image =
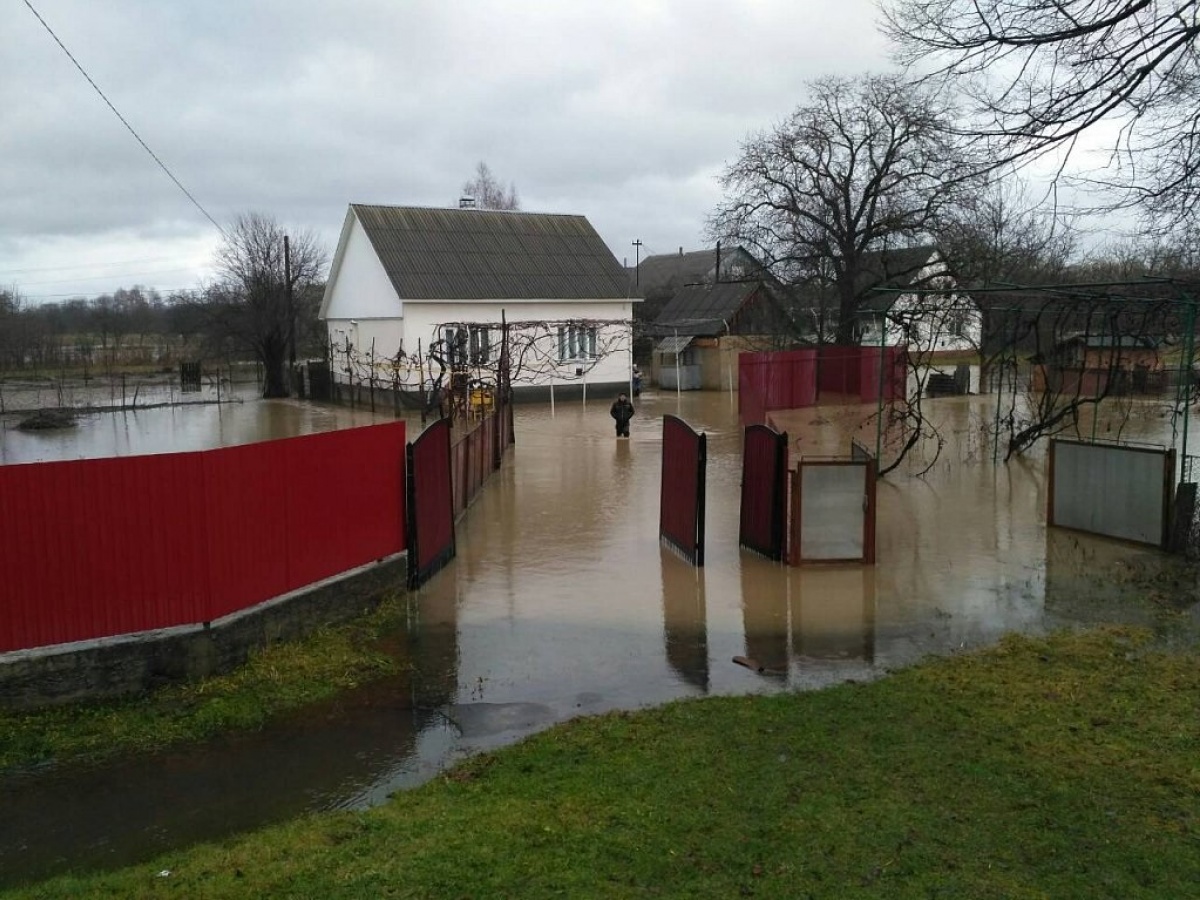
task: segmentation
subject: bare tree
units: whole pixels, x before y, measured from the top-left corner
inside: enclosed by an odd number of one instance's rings
[[[462,188],[462,197],[474,200],[476,208],[513,211],[521,209],[515,183],[510,183],[506,191],[485,162],[480,161],[476,168],[474,178],[465,182]]]
[[[289,393],[285,370],[290,342],[295,338],[295,296],[319,279],[326,263],[326,255],[313,233],[307,231],[291,234],[289,240],[289,260],[285,261],[285,229],[272,217],[258,213],[249,213],[239,217],[227,231],[216,257],[216,266],[222,278],[208,290],[207,305],[215,334],[228,339],[254,354],[264,368],[264,397],[286,397]]]
[[[819,295],[826,287],[836,303],[835,341],[852,344],[858,337],[858,312],[870,287],[863,264],[868,253],[926,239],[941,207],[956,200],[973,170],[972,162],[949,134],[952,109],[944,95],[927,88],[913,88],[896,76],[866,76],[854,79],[826,78],[809,84],[810,100],[773,129],[743,143],[740,157],[726,168],[721,180],[727,196],[708,223],[711,235],[753,247],[775,275],[788,284],[806,284]]]
[[[935,228],[938,248],[946,259],[949,270],[959,284],[992,284],[1003,282],[1018,284],[1047,284],[1061,279],[1075,253],[1076,233],[1071,221],[1031,200],[1027,186],[1016,174],[1011,174],[991,181],[944,211]]]
[[[1001,285],[1043,285],[1061,282],[1076,251],[1076,233],[1072,223],[1056,211],[1034,203],[1019,176],[1010,173],[987,184],[942,212],[936,227],[937,244],[949,272],[962,292],[970,294],[972,288]],[[980,313],[980,357],[985,367],[989,356],[1012,336],[1008,321],[1018,312],[1024,295],[974,292],[974,299]]]
[[[946,77],[973,100],[975,116],[964,130],[993,144],[997,165],[1038,156],[1057,149],[1073,150],[1078,140],[1101,125],[1117,125],[1102,134],[1110,151],[1102,181],[1122,189],[1117,204],[1139,204],[1145,211],[1177,220],[1195,215],[1200,199],[1200,61],[1195,45],[1200,32],[1200,0],[884,0],[884,31],[898,43],[900,60],[914,65],[928,77]]]

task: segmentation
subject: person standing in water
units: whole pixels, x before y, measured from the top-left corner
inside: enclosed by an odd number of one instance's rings
[[[610,415],[615,420],[616,432],[616,437],[630,437],[629,424],[635,409],[625,393],[620,393],[610,408]]]

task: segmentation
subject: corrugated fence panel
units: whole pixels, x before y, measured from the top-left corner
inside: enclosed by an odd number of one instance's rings
[[[862,347],[861,352],[860,398],[862,402],[892,401],[905,398],[906,371],[903,347],[885,347],[882,354],[879,347]],[[880,371],[882,355],[883,372]]]
[[[207,528],[212,596],[207,613],[201,621],[211,620],[286,592],[288,588],[286,543],[286,499],[289,488],[278,441],[224,448],[203,454],[208,514]]]
[[[823,393],[850,394],[858,394],[860,390],[861,368],[861,347],[854,345],[823,345],[819,351],[819,360],[818,377],[819,391]]]
[[[203,544],[197,541],[203,516],[202,487],[194,453],[142,457],[62,462],[0,467],[0,494],[5,522],[22,524],[9,530],[15,539],[0,542],[0,566],[4,572],[4,613],[0,627],[0,652],[162,627],[188,621],[205,603],[208,594]]]
[[[404,457],[406,429],[403,421],[381,425],[336,431],[282,441],[288,482],[292,488],[286,521],[288,580],[289,589],[294,589],[400,551],[404,546]]]
[[[795,409],[814,405],[817,401],[817,351],[810,349],[739,354],[739,408],[743,425],[763,424],[766,412],[784,409]]]
[[[0,652],[212,620],[333,574],[405,549],[403,479],[404,422],[341,432],[192,453],[0,466],[0,514],[7,527],[0,547]]]
[[[766,353],[740,353],[738,357],[738,410],[743,424],[762,424],[766,411],[767,377],[770,372],[765,360]]]

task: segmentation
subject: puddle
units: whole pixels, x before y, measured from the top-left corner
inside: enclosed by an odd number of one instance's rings
[[[867,680],[923,657],[986,644],[1008,631],[1036,632],[1077,622],[1153,619],[1150,605],[1128,602],[1131,588],[1164,564],[1155,551],[1045,528],[1045,462],[1037,458],[995,467],[979,425],[991,413],[987,397],[936,400],[949,442],[940,461],[922,479],[896,474],[879,485],[878,565],[791,569],[737,549],[741,435],[728,394],[642,396],[629,440],[614,439],[605,401],[516,408],[517,446],[459,527],[458,559],[410,599],[409,632],[395,640],[415,662],[412,677],[369,686],[257,733],[82,771],[55,771],[0,782],[0,883],[35,878],[70,868],[122,865],[174,847],[212,839],[312,810],[363,808],[379,803],[396,790],[423,782],[463,755],[507,743],[575,715],[652,705],[676,698],[818,687],[847,679]],[[697,571],[661,547],[657,539],[662,415],[675,412],[708,435],[707,566]],[[860,410],[803,410],[782,417],[796,453],[843,452]],[[732,662],[738,655],[751,658],[775,674],[766,675]],[[1147,413],[1142,433],[1157,436],[1164,420]],[[246,440],[275,428],[269,423],[245,427]]]

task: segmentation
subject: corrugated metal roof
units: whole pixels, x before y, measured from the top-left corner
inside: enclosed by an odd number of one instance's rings
[[[693,285],[682,288],[673,296],[654,323],[655,327],[660,333],[673,327],[682,332],[686,329],[690,335],[712,335],[719,334],[747,300],[763,284],[758,281],[746,282],[724,282],[712,285]]]
[[[856,287],[856,295],[862,298],[861,308],[880,312],[885,311],[895,302],[896,294],[874,293],[873,288],[903,289],[922,279],[926,269],[937,256],[937,249],[932,246],[918,246],[907,248],[894,248],[866,253],[860,258],[860,269]],[[937,272],[928,274],[942,274],[946,268],[942,264]]]
[[[655,349],[660,352],[671,354],[677,354],[686,349],[693,339],[692,335],[681,335],[669,337],[659,342]]]
[[[351,204],[400,299],[413,300],[564,299],[626,299],[640,296],[630,283],[625,271],[584,216],[466,209],[441,209]]]

